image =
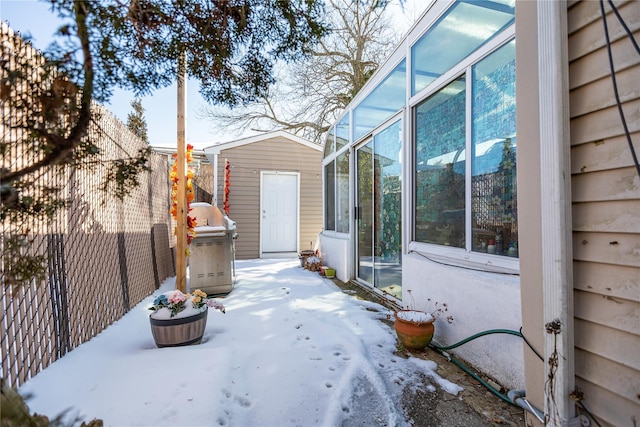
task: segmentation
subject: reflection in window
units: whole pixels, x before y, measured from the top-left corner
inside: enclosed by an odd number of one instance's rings
[[[472,146],[473,152],[472,171],[472,222],[473,250],[517,257],[518,236],[517,223],[516,158],[515,41],[512,41],[487,57],[473,67],[473,104]]]
[[[401,237],[402,219],[402,166],[400,162],[402,145],[401,122],[397,121],[381,132],[374,136],[374,226],[374,286],[396,297],[401,298],[402,276],[401,272],[402,260],[402,241]]]
[[[416,218],[415,229],[416,241],[465,248],[465,163],[462,154],[465,147],[465,79],[463,75],[415,107],[415,156],[416,160],[415,181]]]
[[[354,130],[353,141],[357,140],[381,124],[390,117],[404,107],[406,100],[406,61],[403,60],[353,111]]]
[[[336,180],[337,184],[336,189],[336,204],[337,208],[336,213],[336,232],[349,233],[349,152],[346,151],[339,155],[336,160]]]
[[[357,252],[358,256],[357,265],[357,277],[370,284],[374,284],[373,271],[374,267],[373,248],[373,233],[374,203],[373,198],[374,186],[373,153],[373,142],[371,139],[367,144],[361,147],[356,150],[357,177],[356,199],[357,213],[358,213],[356,226],[357,234]]]
[[[419,41],[414,44],[411,49],[412,61],[412,96],[417,93],[508,26],[514,22],[515,14],[515,0],[498,0],[492,1],[478,0],[476,1],[459,1],[444,14]]]
[[[325,166],[324,175],[325,173],[325,187],[324,191],[325,209],[325,230],[335,230],[336,225],[335,220],[335,159]]]
[[[336,126],[336,151],[339,151],[343,147],[349,142],[349,116],[347,113],[338,123]]]
[[[327,137],[325,143],[324,151],[324,155],[323,155],[325,158],[333,154],[335,145],[335,128],[333,127],[332,126],[328,132]]]

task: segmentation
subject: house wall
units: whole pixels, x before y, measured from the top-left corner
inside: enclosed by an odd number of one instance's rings
[[[518,193],[527,197],[518,197],[518,211],[519,237],[520,242],[527,242],[519,246],[521,303],[522,307],[522,333],[540,354],[544,354],[544,335],[542,277],[542,242],[541,181],[538,87],[537,8],[536,2],[524,0],[516,2],[516,69],[517,81],[516,96],[518,100],[516,116],[518,141],[517,162],[518,171],[517,178]],[[526,398],[534,407],[544,410],[544,363],[528,347],[524,347],[524,370]],[[535,425],[535,418],[527,414],[527,425]]]
[[[323,264],[331,267],[336,270],[336,279],[346,282],[352,279],[352,266],[351,262],[352,256],[349,235],[344,234],[342,235],[329,236],[323,233],[320,237],[320,245]]]
[[[454,319],[452,325],[441,319],[437,320],[434,339],[439,345],[451,345],[477,333],[492,329],[509,329],[518,331],[522,324],[521,313],[519,276],[479,271],[435,263],[415,253],[403,255],[403,305],[422,309],[429,308],[425,303],[430,299],[432,305],[436,302],[448,304],[448,312]],[[512,335],[496,334],[483,336],[455,349],[450,352],[498,381],[508,389],[522,389],[524,384],[523,340]]]
[[[635,425],[640,419],[640,259],[640,178],[634,167],[615,101],[600,11],[599,2],[577,2],[568,7],[571,138],[575,324],[575,366],[576,384],[584,393],[584,403],[603,425]],[[610,7],[605,5],[619,93],[636,154],[640,152],[640,59]],[[636,40],[640,39],[640,8],[637,1],[616,2],[621,16],[630,27]]]
[[[299,250],[312,249],[322,228],[322,197],[321,164],[322,152],[305,146],[281,136],[276,136],[265,140],[221,150],[218,159],[217,181],[218,191],[218,206],[223,207],[225,158],[231,163],[229,207],[229,217],[236,222],[238,237],[236,241],[236,259],[254,259],[260,257],[260,171],[300,172],[300,211]]]

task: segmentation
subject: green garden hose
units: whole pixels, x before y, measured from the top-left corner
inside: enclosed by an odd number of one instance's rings
[[[485,381],[478,375],[461,362],[447,353],[447,350],[453,349],[477,338],[488,335],[495,334],[507,334],[517,336],[523,339],[525,342],[538,357],[543,360],[539,353],[533,348],[520,331],[505,329],[493,329],[481,332],[471,336],[449,346],[439,346],[433,343],[429,344],[429,347],[435,350],[464,371],[470,375],[479,382],[493,394],[502,400],[514,406],[519,406],[508,397]]]

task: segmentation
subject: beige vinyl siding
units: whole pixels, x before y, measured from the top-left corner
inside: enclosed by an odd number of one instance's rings
[[[575,364],[576,384],[584,393],[584,403],[603,425],[615,426],[634,425],[640,420],[640,285],[640,179],[634,167],[614,97],[599,2],[584,1],[572,3],[568,10],[571,155],[572,168],[575,346]],[[640,153],[640,59],[609,6],[606,5],[610,35],[619,93],[636,152]],[[640,8],[637,1],[616,2],[619,11],[636,39],[640,39]]]
[[[260,257],[260,171],[298,172],[300,181],[300,224],[299,249],[306,249],[315,244],[322,225],[321,160],[322,152],[283,137],[272,138],[222,150],[218,157],[218,205],[223,206],[225,158],[231,163],[230,184],[229,217],[237,223],[236,259],[254,259]]]

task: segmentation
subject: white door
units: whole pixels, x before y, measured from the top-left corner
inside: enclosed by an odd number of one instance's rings
[[[298,213],[299,209],[298,196],[298,174],[263,172],[261,190],[261,245],[263,253],[284,252],[297,252],[298,230]]]

